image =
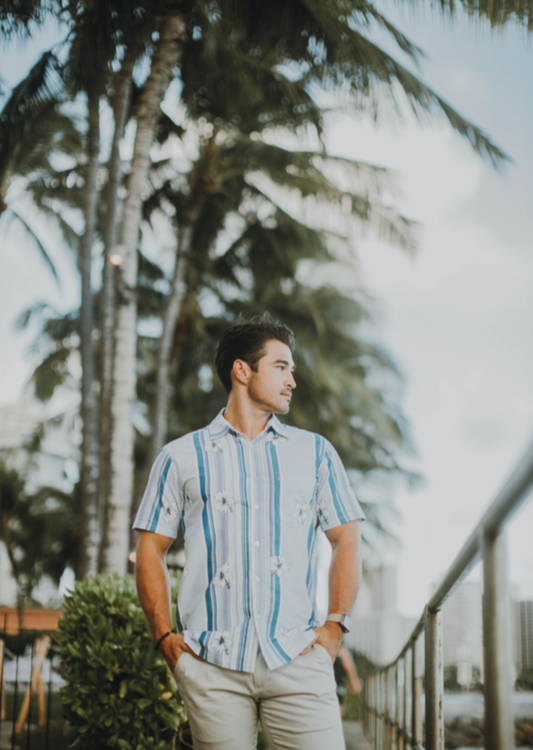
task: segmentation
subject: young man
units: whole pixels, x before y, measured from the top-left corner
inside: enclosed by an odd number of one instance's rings
[[[284,425],[273,415],[288,413],[294,387],[293,334],[289,329],[266,315],[228,328],[218,345],[216,370],[229,395],[227,405],[209,426],[166,445],[155,463],[134,525],[139,532],[137,555],[137,589],[156,644],[176,677],[191,725],[195,750],[251,750],[256,748],[258,717],[273,750],[341,750],[345,748],[332,668],[357,594],[360,570],[358,521],[364,517],[336,452],[328,441],[318,435]],[[314,558],[315,528],[318,521],[333,548],[329,582],[329,616],[321,627],[316,619]],[[166,552],[182,523],[187,558],[177,605],[178,634],[172,633]]]

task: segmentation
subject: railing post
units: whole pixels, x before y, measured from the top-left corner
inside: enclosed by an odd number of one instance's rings
[[[383,710],[384,714],[383,725],[383,746],[384,750],[389,750],[389,746],[388,742],[389,732],[388,704],[388,670],[383,670]]]
[[[485,665],[484,675],[485,691],[485,726],[486,748],[490,750],[507,750],[514,747],[514,726],[510,667],[512,659],[509,623],[509,604],[507,574],[507,548],[505,531],[493,535],[485,534],[483,540],[484,585],[483,612],[484,655]]]
[[[376,676],[376,687],[377,691],[376,696],[377,696],[376,705],[377,727],[376,725],[376,746],[377,750],[382,750],[382,746],[381,742],[382,734],[381,707],[381,672],[378,672]]]
[[[443,653],[442,630],[442,619],[440,610],[431,611],[427,606],[425,614],[425,649],[426,653],[425,666],[426,718],[425,725],[426,739],[425,746],[426,750],[444,750],[444,727],[442,697],[443,693]]]
[[[412,708],[411,731],[414,744],[422,744],[421,719],[422,670],[420,647],[420,637],[414,640],[412,647]]]
[[[372,710],[371,733],[371,739],[374,746],[376,745],[377,733],[377,718],[376,714],[377,706],[377,699],[376,701],[377,691],[376,684],[377,680],[377,676],[374,674],[371,679],[371,702]]]
[[[404,723],[405,707],[405,658],[402,658],[399,663],[401,666],[401,682],[399,683],[398,698],[398,716],[399,738],[399,750],[405,750],[406,745],[405,740],[405,727]]]
[[[404,714],[404,727],[406,734],[411,735],[412,687],[412,674],[413,666],[411,649],[407,649],[404,658],[405,669],[404,690],[405,699]]]
[[[393,750],[394,740],[394,674],[395,670],[394,665],[388,668],[387,691],[388,697],[387,702],[388,724],[388,746],[389,750]]]
[[[401,750],[401,735],[399,729],[401,712],[400,705],[401,701],[400,694],[400,663],[399,661],[396,662],[395,681],[395,712],[396,734],[396,746],[397,750]]]
[[[390,682],[390,709],[391,731],[391,739],[390,744],[391,750],[397,750],[397,736],[395,724],[396,710],[396,683],[397,665],[395,664],[391,667]]]
[[[379,694],[379,739],[377,744],[378,750],[384,750],[385,723],[384,716],[384,675],[383,671],[380,671],[378,676]]]

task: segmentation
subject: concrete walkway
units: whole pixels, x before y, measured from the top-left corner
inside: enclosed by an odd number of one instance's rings
[[[346,742],[346,750],[374,750],[368,742],[365,737],[362,728],[360,724],[356,722],[343,722],[344,733]]]

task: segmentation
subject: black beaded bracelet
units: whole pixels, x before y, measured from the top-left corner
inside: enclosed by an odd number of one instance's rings
[[[162,635],[154,646],[154,650],[156,651],[158,650],[160,645],[164,639],[175,632],[174,630],[171,630]]]

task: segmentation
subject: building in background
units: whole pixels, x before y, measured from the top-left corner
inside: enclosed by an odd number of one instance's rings
[[[352,615],[354,622],[353,631],[346,635],[344,642],[347,646],[364,654],[377,664],[387,664],[396,657],[416,625],[417,619],[403,616],[397,611],[397,573],[395,565],[384,565],[377,567],[365,566],[358,596]]]
[[[443,655],[444,667],[453,666],[457,667],[457,681],[460,686],[468,687],[479,679],[483,671],[482,618],[482,602],[481,583],[477,581],[465,581],[445,603],[442,610],[443,624]],[[479,670],[476,677],[474,669]]]
[[[523,670],[533,669],[533,601],[517,601],[513,602],[513,626],[514,655],[517,674],[520,674]]]

